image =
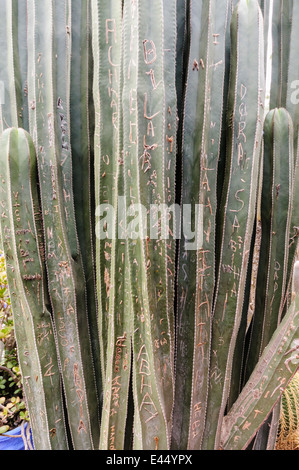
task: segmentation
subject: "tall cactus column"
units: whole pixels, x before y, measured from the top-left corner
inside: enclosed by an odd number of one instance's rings
[[[292,27],[290,43],[290,52],[288,68],[288,78],[287,101],[286,108],[290,115],[293,121],[294,133],[294,158],[295,166],[293,190],[293,205],[292,209],[289,248],[288,284],[290,287],[293,268],[298,247],[299,225],[299,95],[298,91],[299,85],[298,79],[299,75],[299,61],[297,52],[298,36],[298,31],[297,26],[299,19],[299,5],[297,1],[293,2],[292,21]]]
[[[264,71],[264,62],[263,19],[257,0],[241,0],[234,10],[231,29],[231,78],[227,119],[229,138],[228,136],[227,157],[228,161],[220,210],[220,220],[221,247],[213,316],[209,395],[205,434],[203,444],[204,449],[219,448],[220,432],[229,392],[233,357],[237,334],[240,326],[249,255],[254,224],[257,194],[257,187],[263,126],[265,86]],[[249,44],[246,38],[250,35],[251,39]],[[241,44],[246,39],[246,45]]]
[[[124,170],[125,192],[129,190],[125,187],[128,185],[126,175],[132,175],[133,158],[137,157],[136,151],[137,139],[137,62],[136,62],[138,47],[138,23],[137,2],[127,2],[124,6],[124,21],[123,25],[124,29],[123,52],[123,71],[124,77],[123,100],[122,104],[123,108],[123,120]],[[139,412],[134,413],[134,448],[142,448],[142,430]],[[136,360],[132,362],[133,390],[133,394],[135,398],[137,391],[138,364]],[[131,317],[131,329],[134,330],[134,299],[131,292],[131,297],[132,301],[130,313]],[[129,245],[130,241],[128,241],[127,250],[127,257],[129,265]],[[131,268],[129,266],[129,272],[130,286],[132,277]],[[130,199],[126,197],[125,202],[131,203]],[[134,401],[136,407],[136,397]]]
[[[70,134],[72,154],[73,200],[75,208],[76,223],[86,283],[86,298],[95,373],[98,393],[102,394],[102,379],[100,353],[100,346],[98,326],[98,306],[96,290],[95,243],[95,202],[94,167],[94,115],[93,92],[92,88],[93,80],[92,40],[91,21],[91,0],[80,0],[71,3],[69,13],[71,27],[67,30],[71,36],[71,58],[69,75],[70,79],[69,103],[70,125]]]
[[[291,29],[293,4],[296,4],[296,0],[274,0],[273,5],[272,34],[273,45],[272,66],[272,75],[270,99],[270,109],[273,109],[277,107],[286,107],[287,92],[288,86],[288,72],[290,56],[290,45]]]
[[[289,238],[292,208],[292,194],[294,167],[293,142],[293,125],[289,113],[284,109],[276,109],[269,112],[265,119],[264,130],[264,145],[263,166],[262,189],[258,206],[258,214],[261,224],[261,247],[255,299],[255,311],[251,333],[252,340],[247,360],[246,376],[248,380],[261,354],[269,342],[281,320],[287,286],[289,243]]]
[[[19,2],[16,0],[3,0],[2,5],[3,22],[0,31],[0,42],[1,52],[0,56],[1,74],[1,82],[4,88],[3,93],[4,103],[1,103],[0,110],[0,134],[4,130],[12,126],[17,127],[24,127],[28,132],[28,113],[27,90],[27,61],[26,38],[26,27],[23,20],[26,15],[26,2]]]
[[[254,314],[250,330],[249,350],[246,354],[245,365],[245,379],[248,380],[261,355],[281,321],[288,285],[289,237],[291,220],[294,164],[293,147],[293,125],[289,113],[284,109],[274,109],[267,114],[264,125],[263,165],[260,176],[261,186],[258,200],[257,219],[257,226],[261,236],[260,247],[260,257],[256,282]],[[280,407],[277,405],[271,418],[271,427],[268,422],[259,432],[256,440],[255,448],[268,439],[268,446],[274,447],[279,421]]]
[[[157,0],[149,3],[141,0],[131,3],[131,14],[127,11],[125,30],[126,40],[124,50],[124,92],[123,99],[124,121],[124,162],[125,188],[128,216],[138,218],[140,237],[136,232],[137,226],[135,221],[128,226],[128,243],[131,278],[133,317],[133,352],[135,416],[134,429],[134,447],[145,449],[169,449],[173,396],[173,319],[169,315],[173,315],[174,235],[170,232],[168,239],[165,235],[165,219],[161,212],[167,210],[168,201],[174,203],[175,140],[176,96],[174,88],[168,85],[174,83],[175,23],[176,8],[174,4]],[[152,234],[145,222],[151,219]]]
[[[207,2],[193,2],[191,6],[191,44],[185,105],[185,113],[182,149],[183,157],[183,182],[182,199],[183,211],[190,203],[196,235],[193,248],[189,248],[190,243],[187,239],[185,216],[182,222],[182,238],[179,253],[178,298],[178,323],[176,405],[174,412],[173,447],[199,449],[203,434],[207,399],[211,337],[212,304],[215,285],[215,239],[217,200],[217,177],[224,104],[227,29],[230,21],[230,2],[224,2],[224,12],[220,7],[220,3],[214,0]],[[196,210],[199,206],[202,217],[196,216]],[[202,239],[197,240],[202,231]]]
[[[116,0],[109,3],[100,0],[92,2],[94,69],[94,96],[96,117],[95,140],[95,173],[96,209],[98,217],[104,217],[97,223],[96,232],[97,236],[96,247],[97,285],[99,304],[99,326],[101,341],[101,353],[104,382],[104,395],[100,449],[123,450],[127,417],[127,407],[131,368],[131,292],[130,292],[127,244],[125,234],[125,211],[119,205],[119,197],[124,197],[124,185],[122,141],[123,137],[122,98],[123,76],[122,64],[123,60],[123,12],[122,3]]]
[[[85,281],[77,237],[73,203],[69,113],[70,27],[69,19],[70,7],[69,2],[48,0],[43,3],[31,0],[28,3],[28,33],[29,69],[28,87],[30,108],[30,125],[37,151],[41,200],[45,241],[45,257],[50,295],[56,327],[62,374],[72,440],[75,449],[89,449],[98,448],[99,437],[98,402],[94,373],[86,305],[86,296]]]
[[[18,349],[19,362],[22,373],[23,385],[32,428],[34,445],[37,450],[56,450],[68,448],[65,427],[60,370],[56,347],[56,334],[50,309],[45,272],[43,234],[37,187],[37,165],[35,148],[29,134],[21,129],[7,129],[2,136],[0,146],[1,163],[0,178],[0,200],[2,209],[0,220],[1,234],[6,255],[7,273],[14,319],[14,326]]]

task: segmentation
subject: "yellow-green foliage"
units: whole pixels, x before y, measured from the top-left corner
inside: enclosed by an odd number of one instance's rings
[[[4,343],[11,338],[11,333],[13,326],[12,315],[10,307],[10,301],[8,289],[6,273],[5,266],[5,261],[4,256],[2,251],[0,251],[0,340]],[[0,361],[1,359],[1,354],[2,348],[0,344]]]
[[[299,374],[297,374],[292,381],[286,390],[283,396],[282,401],[282,408],[281,413],[280,428],[277,443],[277,450],[299,450]]]
[[[13,320],[7,280],[5,262],[3,253],[0,249],[0,435],[16,427],[24,420],[28,420],[28,413],[23,397],[23,392],[21,386],[21,375],[17,357],[17,353],[14,335]]]

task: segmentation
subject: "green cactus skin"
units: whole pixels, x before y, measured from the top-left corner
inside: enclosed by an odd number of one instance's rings
[[[18,46],[18,10],[17,1],[9,0],[4,1],[5,6],[2,10],[3,14],[3,23],[0,29],[0,41],[1,51],[0,56],[1,76],[1,80],[4,86],[4,103],[1,103],[0,134],[4,130],[11,127],[22,127],[22,89],[20,68]]]
[[[227,405],[227,410],[229,411],[241,392],[243,385],[244,360],[247,350],[246,345],[248,326],[250,323],[252,314],[250,309],[251,305],[250,303],[252,290],[253,270],[255,259],[255,252],[258,235],[257,233],[258,229],[254,229],[254,234],[256,231],[256,236],[253,236],[249,258],[247,275],[242,312],[241,320],[236,342],[235,349],[236,353],[234,354],[233,361],[229,394]]]
[[[263,186],[259,203],[261,228],[261,246],[255,298],[255,311],[251,333],[252,339],[248,354],[246,372],[249,378],[262,352],[269,342],[281,319],[287,285],[287,276],[290,226],[290,215],[292,211],[292,190],[294,167],[293,144],[293,125],[289,113],[284,109],[276,109],[269,112],[265,118],[264,127]]]
[[[290,115],[293,121],[294,129],[294,146],[295,154],[294,156],[296,160],[297,155],[299,126],[299,105],[298,101],[299,97],[298,88],[299,61],[297,52],[298,40],[298,31],[296,27],[298,23],[299,19],[299,6],[297,1],[293,2],[292,17],[292,27],[290,41],[290,45],[289,62],[288,71],[287,94],[287,101],[286,108]]]
[[[228,450],[241,450],[245,449],[255,435],[256,430],[260,428],[273,408],[280,399],[284,390],[292,379],[298,369],[299,357],[298,350],[299,352],[299,297],[298,295],[292,304],[282,322],[274,334],[270,342],[264,351],[253,373],[230,412],[224,419],[221,434],[221,448]]]
[[[49,308],[45,272],[43,261],[44,251],[42,226],[37,189],[37,166],[35,149],[31,138],[27,132],[21,129],[7,129],[2,135],[0,145],[1,165],[0,188],[2,212],[0,221],[2,236],[6,255],[7,273],[14,318],[14,325],[18,349],[19,361],[23,379],[23,383],[31,424],[35,449],[40,450],[64,450],[68,448],[65,429],[61,381],[55,341],[55,332]]]
[[[124,178],[125,201],[130,204],[131,200],[126,195],[130,189],[128,185],[126,174],[132,175],[131,170],[133,163],[132,158],[137,158],[137,151],[136,147],[137,143],[137,73],[138,37],[138,21],[137,2],[127,2],[124,6],[124,21],[123,25],[124,29],[123,48],[123,69],[124,83],[122,100],[123,114]],[[143,449],[142,434],[142,429],[140,415],[136,410],[138,407],[138,399],[137,391],[139,386],[138,375],[138,363],[134,358],[133,340],[134,320],[134,299],[131,287],[132,279],[132,271],[130,266],[129,243],[127,243],[127,253],[128,273],[130,285],[130,292],[131,304],[130,304],[132,343],[132,383],[134,408],[133,431],[133,449]]]
[[[175,130],[172,123],[177,111],[172,101],[176,99],[174,87],[168,87],[168,83],[173,83],[175,79],[173,61],[176,45],[175,39],[169,39],[169,43],[164,45],[166,37],[175,38],[175,22],[166,18],[175,18],[175,5],[158,0],[149,3],[142,0],[132,4],[131,27],[131,47],[125,47],[124,62],[125,78],[123,100],[124,124],[124,164],[126,196],[128,212],[134,210],[138,203],[149,209],[151,204],[167,204],[167,197],[171,195],[173,190],[172,182],[175,164]],[[134,431],[134,448],[151,449],[169,449],[172,411],[173,383],[173,319],[169,318],[170,305],[173,294],[171,293],[174,270],[170,260],[174,249],[172,236],[167,240],[162,240],[159,232],[157,240],[151,240],[149,230],[148,237],[133,239],[132,224],[128,228],[128,240],[133,306],[133,377],[135,410]],[[160,216],[153,221],[160,223]],[[169,177],[170,187],[166,182]]]
[[[231,76],[228,111],[228,139],[227,156],[228,162],[222,198],[220,227],[222,235],[217,286],[213,311],[213,322],[210,371],[210,381],[205,434],[203,444],[204,449],[219,448],[219,443],[221,426],[229,393],[230,381],[234,349],[238,330],[240,325],[251,242],[254,225],[260,152],[262,138],[265,88],[264,77],[264,51],[262,15],[257,1],[241,0],[234,10],[231,29],[232,33]],[[249,34],[251,35],[250,47],[242,48],[241,40]]]
[[[18,18],[17,30],[13,29],[13,35],[18,38],[17,57],[18,63],[14,66],[17,74],[19,69],[20,81],[21,82],[16,81],[17,86],[20,83],[21,91],[19,92],[21,96],[19,112],[19,117],[21,120],[22,128],[29,132],[29,117],[28,94],[28,62],[27,39],[27,24],[24,20],[27,16],[27,2],[20,2],[16,0],[12,0],[12,9],[13,7],[12,16],[14,18]]]
[[[188,69],[188,65],[190,44],[190,0],[177,0],[177,35],[176,58],[176,86],[177,90],[178,112],[178,117],[183,115],[186,83],[186,74]],[[182,127],[182,119],[179,119],[179,127]]]
[[[164,102],[166,119],[164,127],[165,140],[166,144],[165,153],[165,203],[170,207],[176,203],[176,158],[178,146],[177,133],[178,126],[177,121],[178,109],[179,101],[177,96],[175,76],[176,78],[177,31],[175,26],[177,23],[177,7],[166,0],[163,0],[164,28],[164,43],[165,47],[164,56],[164,64],[165,98]],[[168,309],[169,329],[171,337],[170,349],[171,355],[171,364],[174,368],[175,348],[175,328],[174,307],[176,276],[176,240],[177,228],[180,222],[176,213],[172,213],[169,222],[169,239],[166,244],[166,269],[167,279]],[[169,43],[171,48],[166,48]],[[185,49],[188,47],[186,43]]]
[[[291,21],[293,6],[293,0],[275,0],[273,4],[272,35],[273,44],[272,65],[272,74],[270,100],[270,109],[286,107],[287,88],[288,80],[288,73],[290,49]]]
[[[269,23],[270,17],[271,1],[269,0],[259,0],[260,7],[263,15],[264,21],[264,41],[265,47],[264,51],[265,55],[264,54],[265,62],[265,71],[267,71],[268,61],[268,50],[269,44],[268,40],[269,34]]]
[[[73,189],[77,231],[86,281],[87,306],[94,361],[95,375],[97,382],[98,393],[102,393],[102,384],[100,354],[100,347],[98,327],[98,314],[96,288],[95,243],[95,198],[94,175],[94,110],[92,85],[93,81],[93,69],[91,27],[91,0],[78,0],[71,3],[71,51],[72,49],[70,68],[70,102],[69,107],[72,156]]]
[[[228,101],[228,95],[230,80],[230,72],[231,42],[231,33],[230,26],[233,12],[237,4],[237,0],[231,0],[229,7],[228,14],[228,26],[226,29],[226,45],[225,64],[226,62],[225,70],[224,89],[223,93],[224,99],[224,109],[222,121],[222,133],[220,143],[220,151],[218,164],[217,187],[217,207],[220,207],[223,188],[223,184],[225,175],[226,157],[227,140],[226,121]],[[219,215],[217,210],[216,217],[216,230],[218,230],[218,219]],[[215,253],[216,260],[219,254]],[[217,249],[217,244],[214,248]]]
[[[208,8],[203,8],[202,19],[202,41],[203,51],[201,51],[205,69],[205,86],[200,85],[198,100],[199,109],[203,109],[203,120],[199,119],[199,127],[200,131],[196,136],[194,142],[194,149],[200,159],[200,173],[199,200],[203,213],[203,243],[197,255],[196,278],[197,292],[195,306],[194,329],[195,333],[194,342],[192,396],[188,449],[200,449],[204,429],[208,387],[211,338],[211,314],[215,282],[215,237],[217,201],[217,165],[219,157],[222,119],[224,105],[223,92],[225,81],[226,30],[229,24],[229,1],[224,4],[224,12],[222,11],[218,2],[209,2]],[[220,99],[216,90],[220,91]],[[207,52],[204,57],[205,48]]]
[[[53,28],[55,28],[55,39],[53,42],[52,54],[55,54],[56,65],[53,69],[53,73],[52,77],[54,82],[53,86],[55,91],[53,97],[57,111],[53,116],[56,122],[53,128],[53,140],[56,139],[58,164],[57,168],[63,196],[62,205],[65,214],[66,226],[66,233],[72,256],[77,261],[79,257],[79,248],[75,220],[73,193],[70,189],[72,186],[72,165],[70,135],[70,81],[71,59],[72,46],[71,45],[71,4],[70,0],[64,0],[60,2],[53,0]],[[47,77],[51,77],[48,73]]]
[[[264,56],[268,44],[261,31],[267,31],[270,0],[179,0],[173,3],[168,0],[75,0],[3,0],[3,19],[0,31],[0,66],[5,87],[5,104],[0,106],[0,134],[10,127],[29,129],[37,151],[36,158],[30,137],[19,129],[5,131],[2,145],[15,157],[7,159],[7,150],[3,150],[0,174],[0,224],[4,242],[20,360],[36,449],[66,449],[69,443],[75,449],[122,450],[133,440],[133,449],[248,449],[272,448],[276,434],[280,395],[298,366],[298,297],[289,310],[293,264],[298,243],[298,191],[299,185],[298,104],[293,102],[294,84],[298,79],[297,0],[275,0],[272,32],[274,44],[271,108],[285,106],[294,122],[294,157],[289,150],[287,164],[274,166],[276,180],[268,190],[268,204],[262,189],[260,146],[262,139],[264,92]],[[188,252],[182,239],[176,253],[177,218],[170,210],[169,240],[149,237],[132,239],[132,232],[141,228],[128,212],[150,204],[170,206],[176,202],[203,205],[203,244],[196,250]],[[253,324],[255,341],[248,342],[250,283],[256,251],[254,233],[258,239],[264,212],[274,210],[267,240],[270,246],[262,250],[261,263],[269,250],[265,271],[260,270],[256,303],[264,316]],[[276,153],[291,142],[291,121],[286,110],[273,110],[266,119],[267,136],[266,156],[273,142],[269,136],[281,119],[289,130],[274,139]],[[112,232],[103,241],[95,237],[101,224],[96,224],[95,209],[101,204],[112,205],[116,217],[109,228]],[[281,257],[284,275],[275,285],[275,252]],[[155,222],[160,228],[162,220],[157,208]],[[33,171],[38,160],[39,183]],[[274,231],[275,219],[282,231]],[[22,233],[29,222],[31,231]],[[267,300],[263,286],[270,292]]]
[[[94,91],[93,91],[95,107],[95,192],[96,208],[103,204],[109,204],[117,211],[115,204],[118,194],[118,176],[120,172],[121,160],[121,149],[119,123],[121,96],[120,98],[121,43],[122,39],[121,28],[122,7],[119,2],[110,2],[92,1],[92,17],[94,64]],[[107,358],[110,346],[108,348],[109,315],[110,303],[114,302],[110,289],[114,284],[111,271],[115,246],[111,244],[112,236],[111,232],[112,227],[106,227],[110,232],[107,236],[107,240],[101,240],[97,235],[96,244],[97,287],[99,307],[99,330],[101,345],[101,361],[103,378],[106,376]],[[106,92],[102,93],[101,87],[105,87]],[[113,236],[115,234],[115,226],[113,226]]]
[[[250,345],[246,360],[245,377],[249,378],[263,350],[270,340],[280,321],[283,311],[287,286],[290,222],[290,215],[292,211],[292,190],[294,166],[293,145],[293,125],[289,113],[284,109],[276,109],[269,112],[265,119],[264,128],[264,144],[263,167],[261,174],[262,188],[258,203],[258,218],[257,223],[261,228],[261,240],[259,266],[256,283],[255,302],[255,310],[250,335]],[[273,416],[269,418],[269,425],[265,424],[259,431],[255,444],[255,449],[259,446],[273,447],[275,440],[274,436],[277,432],[277,426],[280,409],[279,403],[275,408]]]
[[[191,411],[194,353],[195,329],[195,296],[197,285],[197,269],[198,257],[192,252],[185,249],[185,240],[181,240],[179,244],[177,291],[177,325],[175,403],[173,418],[172,445],[174,449],[188,448]],[[211,9],[208,1],[205,9],[202,2],[192,1],[190,9],[190,49],[186,80],[184,119],[182,133],[182,175],[181,206],[188,203],[192,205],[192,216],[193,227],[196,227],[194,206],[199,203],[199,182],[201,177],[200,166],[201,160],[200,149],[195,148],[194,136],[197,128],[202,132],[203,124],[198,117],[203,115],[203,104],[206,82],[206,61],[204,45],[200,48],[200,41],[203,36],[206,46],[208,35],[207,31],[203,31],[204,24],[207,20],[207,10]],[[201,144],[199,134],[198,141],[198,148]],[[199,105],[199,95],[202,99]],[[182,230],[185,224],[182,220]]]
[[[31,134],[36,144],[39,174],[41,202],[45,239],[45,253],[50,297],[55,321],[65,394],[72,441],[75,449],[92,449],[99,446],[98,402],[95,383],[89,331],[86,309],[86,294],[84,276],[76,234],[73,204],[71,163],[71,150],[69,142],[69,87],[68,82],[70,65],[69,18],[70,6],[68,2],[54,2],[50,0],[42,3],[32,0],[28,1],[28,48],[30,52],[28,90],[29,94]],[[54,26],[56,34],[53,38]]]
[[[122,98],[123,76],[122,72],[123,50],[123,8],[121,2],[114,0],[109,5],[102,1],[92,2],[94,63],[95,67],[94,92],[96,117],[95,150],[96,194],[97,204],[109,204],[114,208],[115,216],[106,238],[97,240],[97,256],[98,294],[100,301],[100,313],[99,322],[102,341],[101,350],[105,381],[101,430],[100,449],[122,450],[124,446],[131,367],[131,307],[130,276],[128,265],[127,243],[125,237],[118,237],[118,230],[125,227],[125,213],[119,205],[118,196],[124,196],[124,184],[122,144]]]
[[[293,206],[291,220],[289,258],[288,277],[288,284],[290,287],[293,268],[295,260],[296,251],[298,247],[299,223],[299,207],[298,203],[299,199],[299,120],[299,104],[298,100],[299,96],[298,90],[299,64],[297,49],[298,41],[298,32],[296,26],[299,20],[299,7],[298,2],[293,2],[292,27],[290,49],[290,55],[288,75],[287,109],[293,121],[294,131],[294,152],[295,168],[293,190]]]

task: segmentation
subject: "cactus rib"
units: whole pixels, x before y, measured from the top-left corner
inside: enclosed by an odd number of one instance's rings
[[[43,261],[44,251],[41,218],[37,189],[37,171],[36,154],[32,140],[27,132],[21,129],[8,129],[1,136],[1,204],[4,209],[1,218],[1,229],[6,255],[7,273],[14,318],[14,325],[18,348],[19,361],[23,379],[24,390],[29,411],[35,449],[68,449],[65,429],[61,382],[55,339],[56,335],[49,307]]]
[[[220,227],[222,235],[218,277],[213,312],[212,351],[210,367],[210,381],[207,417],[203,448],[219,448],[219,443],[221,426],[229,393],[232,364],[235,344],[241,320],[250,248],[254,225],[257,190],[257,184],[262,136],[265,87],[264,78],[264,49],[262,16],[257,0],[240,0],[234,11],[232,21],[232,53],[231,62],[232,72],[229,96],[228,121],[228,138],[227,157],[229,161],[226,173],[222,198]],[[242,48],[242,39],[248,35],[250,30],[251,40],[250,47]]]

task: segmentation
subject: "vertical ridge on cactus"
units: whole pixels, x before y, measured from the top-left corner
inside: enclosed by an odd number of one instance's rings
[[[1,233],[6,255],[7,273],[13,311],[21,313],[15,316],[14,325],[26,399],[29,410],[35,448],[42,450],[68,449],[66,437],[61,389],[61,380],[55,341],[56,334],[49,308],[44,264],[43,263],[44,253],[42,227],[37,188],[37,168],[36,155],[33,143],[27,132],[20,129],[7,129],[2,135],[0,144],[1,166],[1,205],[4,209],[0,222]]]
[[[197,260],[194,269],[196,296],[192,303],[185,304],[193,318],[194,325],[193,348],[193,371],[190,376],[192,387],[188,447],[192,449],[200,447],[204,427],[205,415],[205,405],[207,398],[210,345],[211,315],[215,278],[215,258],[214,254],[215,238],[216,193],[217,167],[219,154],[223,107],[223,91],[225,75],[226,30],[228,25],[229,1],[225,5],[225,12],[220,14],[218,2],[208,2],[202,8],[202,26],[200,42],[201,46],[196,59],[189,63],[189,85],[187,91],[185,112],[189,113],[188,102],[192,96],[192,82],[199,80],[198,84],[197,114],[194,124],[198,130],[191,142],[190,154],[188,150],[189,143],[185,132],[184,137],[183,158],[190,159],[192,174],[194,167],[198,165],[200,182],[197,190],[187,185],[183,197],[182,204],[188,204],[191,196],[202,211],[202,219],[194,220],[199,227],[203,220],[202,234],[203,238],[202,243],[187,254],[187,240],[180,242],[182,251],[180,268],[184,271],[186,257],[192,257],[197,250]],[[183,288],[186,281],[186,275],[182,281],[179,277],[178,290],[180,297],[192,296],[192,290]],[[187,168],[182,170],[185,182],[192,177]],[[199,7],[194,5],[190,15],[196,14],[194,9]],[[192,330],[188,330],[189,338],[192,342]],[[220,97],[213,92],[217,89],[220,93]],[[182,310],[179,315],[184,315]]]
[[[175,402],[173,420],[172,445],[174,449],[187,448],[188,442],[190,411],[191,389],[193,354],[194,322],[193,304],[196,279],[195,269],[195,260],[190,251],[186,251],[182,240],[180,239],[178,249],[177,286],[177,302],[176,369],[176,378],[180,376],[180,380],[176,379],[175,384]],[[202,2],[192,1],[190,7],[190,34],[191,38],[188,67],[186,73],[186,87],[184,99],[184,111],[182,127],[181,158],[182,162],[181,179],[181,204],[190,204],[193,209],[198,201],[196,197],[197,192],[193,195],[192,175],[197,183],[199,177],[198,160],[193,162],[193,137],[195,130],[199,76],[204,73],[202,68],[199,64],[200,35],[202,26]],[[195,214],[193,214],[193,224]],[[180,261],[185,258],[185,262]]]
[[[138,23],[137,6],[136,2],[127,2],[124,6],[124,14],[123,23],[124,27],[123,48],[123,74],[124,78],[123,85],[122,103],[123,113],[123,161],[125,208],[124,221],[126,224],[127,216],[127,207],[131,202],[129,194],[131,190],[128,181],[129,176],[132,175],[133,167],[133,158],[137,158],[136,150],[137,140],[137,61],[137,52],[138,48],[137,37],[137,29]],[[129,242],[127,239],[127,248],[126,259],[128,267],[128,271],[130,303],[129,304],[131,319],[131,326],[132,362],[132,383],[134,402],[133,441],[133,448],[138,449],[142,449],[142,430],[139,412],[135,411],[137,400],[137,388],[139,385],[137,379],[138,371],[137,362],[134,358],[134,339],[133,332],[135,328],[133,287],[132,280],[132,270],[130,265]]]
[[[249,348],[245,362],[245,379],[249,378],[263,351],[269,342],[281,320],[284,306],[288,280],[287,276],[289,247],[290,217],[292,210],[292,187],[294,167],[293,144],[293,125],[289,113],[284,109],[276,109],[268,112],[264,123],[263,170],[260,175],[262,188],[259,195],[257,214],[257,225],[261,233],[260,259],[256,282],[255,301],[255,308],[250,333]],[[277,429],[280,412],[279,403],[268,423],[259,432],[260,436],[255,444],[255,450],[260,442],[268,442],[267,446],[271,445],[272,436],[277,434]]]
[[[132,4],[131,48],[126,50],[124,62],[125,76],[129,81],[124,103],[124,163],[126,196],[128,216],[136,214],[135,204],[141,212],[143,206],[150,211],[150,227],[144,226],[144,214],[138,213],[139,228],[142,234],[142,239],[136,239],[134,223],[128,226],[128,245],[131,276],[133,316],[133,360],[134,382],[135,424],[134,448],[169,448],[173,390],[172,337],[171,327],[174,323],[169,319],[169,278],[167,272],[166,245],[170,243],[163,238],[163,215],[159,214],[166,202],[165,170],[168,164],[172,172],[175,165],[174,153],[168,156],[166,152],[166,142],[171,150],[171,136],[166,140],[166,127],[164,123],[166,116],[165,76],[166,50],[164,52],[164,33],[167,19],[164,8],[172,10],[165,2],[156,0],[149,5],[142,1]],[[174,40],[166,46],[172,55],[176,44]],[[166,113],[176,114],[176,109],[171,109],[171,101]],[[149,229],[158,227],[157,232],[152,235]]]
[[[95,79],[94,83],[96,120],[96,157],[95,168],[97,181],[96,190],[99,206],[113,207],[114,215],[109,222],[109,226],[101,228],[106,235],[99,234],[97,250],[98,284],[100,303],[100,330],[102,337],[102,356],[105,378],[101,430],[100,449],[123,449],[125,437],[128,398],[131,368],[131,319],[130,307],[131,297],[127,258],[127,244],[125,238],[118,235],[118,230],[126,224],[125,213],[120,205],[118,197],[123,196],[124,186],[122,139],[123,120],[122,113],[122,92],[123,82],[122,73],[124,38],[122,33],[123,9],[121,2],[111,2],[108,8],[104,1],[93,2],[93,24],[94,40],[94,51],[100,46],[102,53],[99,57],[95,55]]]
[[[240,326],[245,284],[247,274],[249,253],[254,224],[257,190],[257,181],[263,124],[263,114],[265,90],[264,75],[264,49],[262,15],[257,2],[240,0],[234,11],[232,21],[232,47],[231,68],[233,78],[230,83],[228,114],[228,128],[229,134],[227,150],[228,161],[220,210],[221,214],[222,247],[219,262],[219,269],[213,311],[212,349],[215,353],[211,355],[209,398],[207,412],[207,423],[204,440],[204,448],[218,448],[221,427],[229,392],[231,371],[236,337]],[[240,40],[250,32],[252,41],[246,49],[241,47]]]
[[[296,45],[298,42],[298,34],[296,27],[299,17],[299,6],[297,2],[293,2],[292,22],[292,26],[290,48],[290,56],[288,72],[287,95],[287,101],[286,108],[290,114],[293,122],[294,132],[294,159],[295,165],[293,190],[293,204],[291,218],[289,249],[288,283],[289,287],[292,281],[291,278],[295,261],[296,261],[296,253],[298,246],[298,237],[299,233],[298,229],[299,225],[299,215],[298,211],[299,207],[299,187],[298,183],[299,179],[299,102],[298,94],[299,84],[298,78],[299,66],[298,54],[296,52]]]
[[[16,2],[7,1],[5,0],[5,7],[3,13],[3,26],[0,31],[0,43],[2,52],[0,57],[1,65],[1,75],[2,83],[4,88],[3,92],[3,96],[6,106],[1,102],[1,124],[0,129],[1,133],[6,129],[10,127],[21,127],[21,116],[20,118],[21,85],[19,61],[17,46],[18,46],[16,31],[18,31],[16,23],[18,18],[16,14]]]

